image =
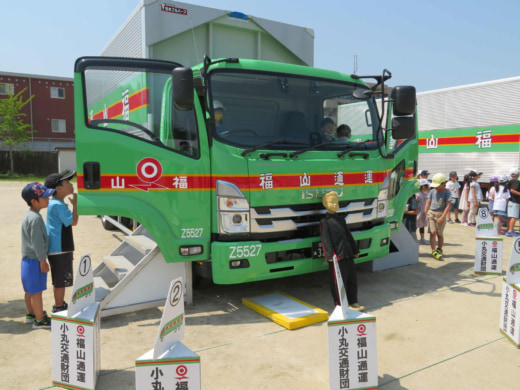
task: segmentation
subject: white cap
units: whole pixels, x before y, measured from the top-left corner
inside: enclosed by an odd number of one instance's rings
[[[421,179],[419,180],[419,184],[422,188],[422,186],[427,185],[429,186],[430,184],[428,180],[426,179]]]
[[[225,110],[225,108],[222,102],[218,100],[214,100],[213,105],[214,109],[220,109]]]
[[[509,180],[508,179],[506,175],[502,175],[498,176],[498,182],[501,183],[505,183]]]
[[[511,168],[509,171],[509,175],[511,176],[515,176],[519,175],[519,169],[517,168]]]

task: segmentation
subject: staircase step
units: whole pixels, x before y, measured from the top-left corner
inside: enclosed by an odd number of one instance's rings
[[[155,241],[148,237],[144,235],[132,235],[124,238],[124,241],[144,255],[155,248],[157,245]]]
[[[124,256],[104,256],[104,263],[109,270],[115,275],[117,276],[119,280],[121,279],[135,267],[133,263],[128,259]]]
[[[100,302],[109,294],[111,290],[110,288],[102,277],[96,276],[94,278],[95,300],[96,302]]]

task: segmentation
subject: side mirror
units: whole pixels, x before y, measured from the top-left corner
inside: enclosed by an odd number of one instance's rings
[[[392,137],[395,139],[405,139],[412,138],[415,134],[415,118],[412,116],[405,117],[396,117],[392,118]]]
[[[391,93],[391,99],[393,102],[393,116],[414,115],[416,108],[416,91],[415,87],[411,86],[395,86]]]
[[[193,106],[194,95],[193,94],[193,72],[191,68],[184,68],[180,67],[174,69],[172,73],[172,84],[173,102],[176,108],[184,111],[191,110]]]

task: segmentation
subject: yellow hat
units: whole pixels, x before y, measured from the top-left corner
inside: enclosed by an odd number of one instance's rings
[[[432,179],[431,187],[435,188],[439,186],[443,183],[447,182],[447,179],[445,175],[441,173],[438,173],[434,175]]]

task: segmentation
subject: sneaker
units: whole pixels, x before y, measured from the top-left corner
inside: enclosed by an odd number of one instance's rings
[[[518,232],[513,232],[513,237],[520,237],[520,233]]]
[[[512,232],[508,231],[507,232],[506,230],[505,235],[509,237],[513,237],[513,236]]]
[[[27,313],[25,319],[25,323],[28,324],[32,324],[34,321],[36,319],[34,314]],[[43,313],[44,317],[47,316],[47,312],[45,310]]]
[[[354,304],[350,304],[349,307],[350,309],[358,311],[364,311],[365,309],[365,307],[360,305],[357,303],[352,303]]]
[[[63,305],[59,307],[56,307],[54,304],[52,308],[52,313],[54,313],[66,310],[68,309],[68,305],[67,302],[63,301]]]
[[[35,319],[32,326],[33,329],[51,329],[51,320],[47,315],[43,315],[45,316],[39,321]]]
[[[432,257],[436,259],[437,260],[442,261],[442,253],[440,253],[436,250],[432,252]]]
[[[466,226],[472,227],[476,227],[476,223],[470,223]]]
[[[460,226],[468,226],[468,223],[464,222],[460,224],[462,225]]]
[[[436,248],[438,249],[434,250],[442,255],[443,253],[441,248]]]
[[[429,242],[423,238],[419,240],[419,243],[422,245],[429,245]]]
[[[454,222],[450,219],[447,220],[447,221],[449,224],[453,224]]]
[[[461,221],[457,218],[456,220],[455,218],[455,223],[461,223]]]

